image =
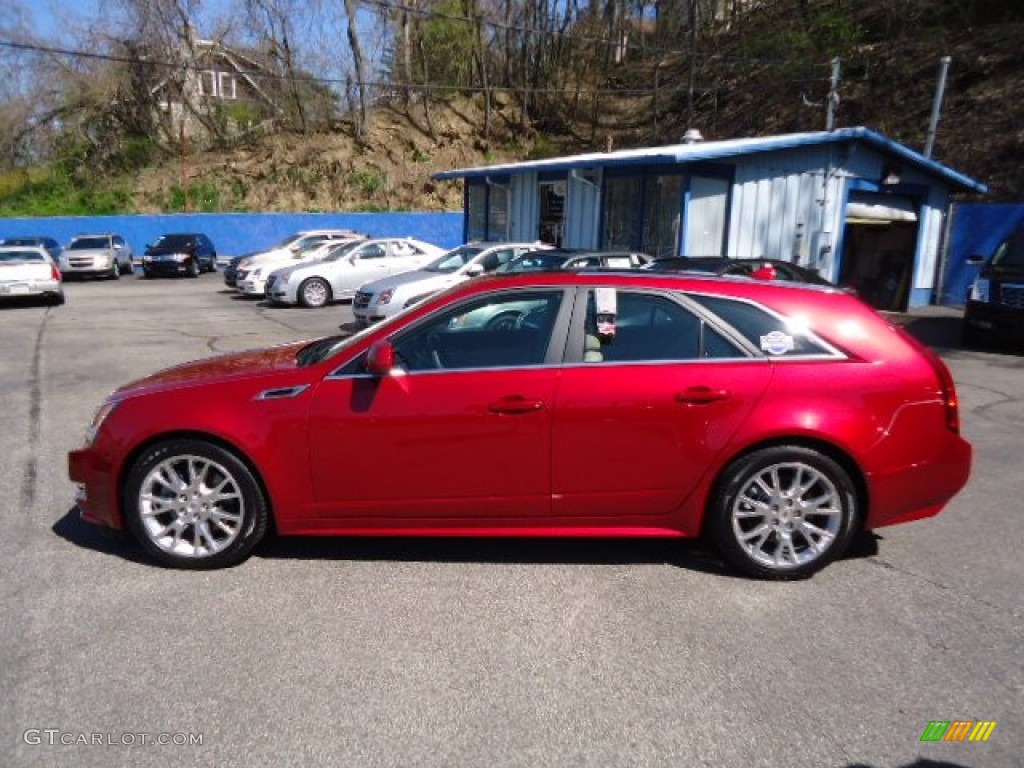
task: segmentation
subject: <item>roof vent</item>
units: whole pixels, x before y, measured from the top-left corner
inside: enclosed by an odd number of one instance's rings
[[[682,138],[682,142],[685,144],[695,144],[703,141],[704,139],[700,131],[694,127],[686,130]]]

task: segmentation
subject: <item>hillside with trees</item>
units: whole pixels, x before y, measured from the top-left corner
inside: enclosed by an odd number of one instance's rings
[[[100,17],[73,30],[72,40],[42,39],[21,7],[0,24],[0,216],[195,211],[455,210],[462,206],[459,185],[431,181],[436,171],[565,153],[675,143],[691,127],[713,140],[864,124],[921,152],[925,147],[943,56],[950,59],[932,157],[991,186],[987,200],[1024,200],[1024,71],[1019,42],[1024,32],[1024,7],[1016,0],[650,0],[554,3],[549,0],[224,0],[214,29],[200,31],[198,0],[110,0],[117,27]]]

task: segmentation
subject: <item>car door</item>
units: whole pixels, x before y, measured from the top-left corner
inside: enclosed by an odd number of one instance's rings
[[[550,512],[551,422],[555,385],[568,316],[562,288],[525,292],[495,292],[436,313],[393,335],[398,368],[393,375],[374,377],[362,374],[358,357],[321,383],[314,393],[311,414],[311,464],[318,516],[348,521],[345,526],[359,528],[464,526],[467,519],[477,519],[482,527],[545,525]],[[467,318],[501,313],[506,306],[532,306],[533,324],[492,331]]]
[[[577,302],[567,360],[556,396],[553,426],[553,518],[565,524],[620,525],[624,519],[637,526],[662,526],[703,478],[710,462],[722,449],[763,394],[771,375],[770,365],[752,355],[740,340],[712,328],[702,311],[666,291],[613,290],[615,312],[598,314],[597,292],[590,288]]]
[[[330,278],[334,297],[341,298],[352,296],[357,288],[367,281],[386,276],[388,263],[388,242],[367,242],[331,265],[333,271]]]

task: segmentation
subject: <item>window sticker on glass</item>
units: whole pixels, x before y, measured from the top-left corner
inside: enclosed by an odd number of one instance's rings
[[[773,355],[783,355],[793,350],[795,346],[794,337],[779,331],[774,331],[766,335],[760,336],[760,349]]]
[[[595,293],[595,308],[597,332],[599,337],[610,338],[614,336],[616,331],[617,299],[616,290],[612,288],[596,288]]]

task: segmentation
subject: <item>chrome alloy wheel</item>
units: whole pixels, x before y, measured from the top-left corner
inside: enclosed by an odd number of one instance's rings
[[[222,551],[233,543],[241,534],[245,517],[244,499],[238,482],[223,465],[202,456],[190,455],[176,455],[158,463],[143,477],[138,498],[140,520],[145,534],[158,549],[179,557],[205,558]]]
[[[843,497],[831,479],[820,470],[806,463],[796,461],[767,465],[751,477],[736,496],[730,511],[733,533],[737,543],[752,561],[774,570],[784,570],[805,565],[818,559],[828,552],[838,537],[844,518]]]

